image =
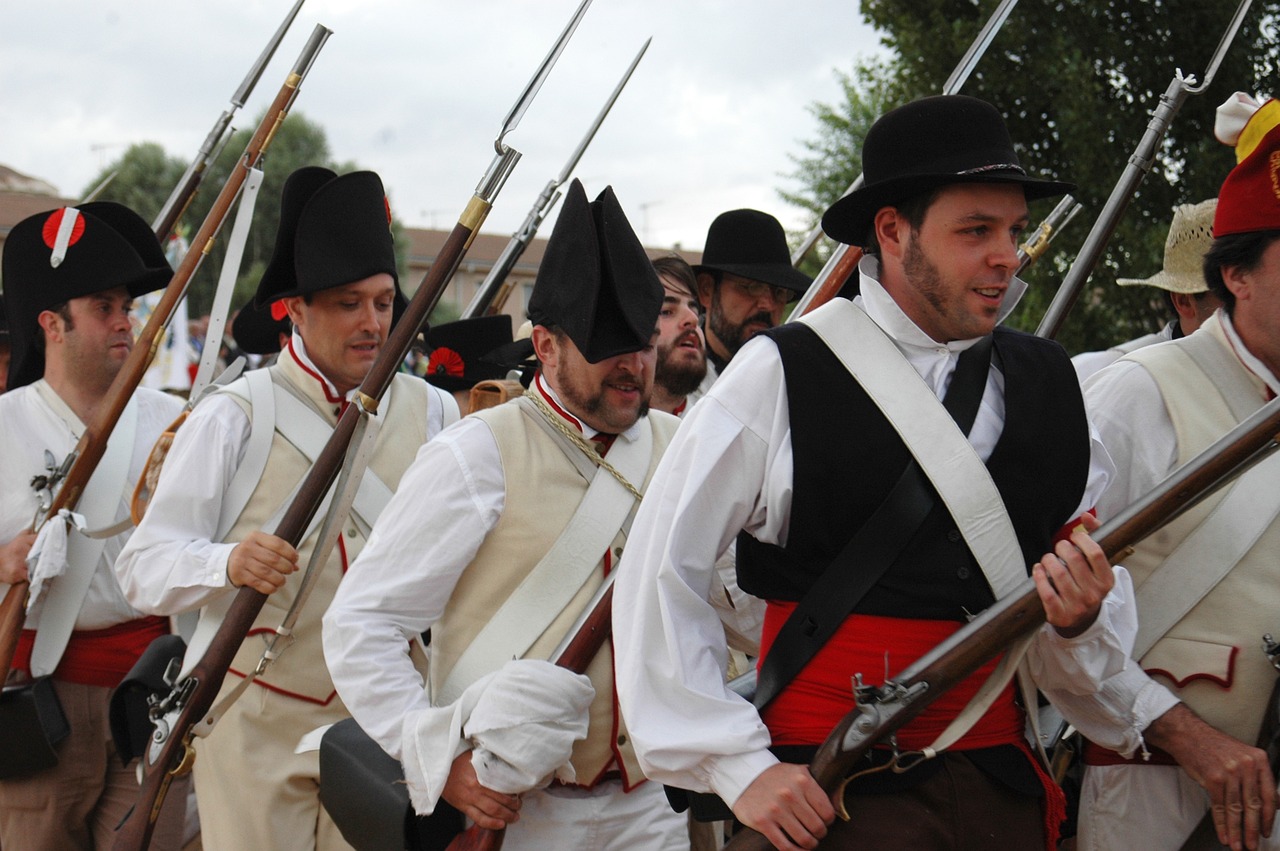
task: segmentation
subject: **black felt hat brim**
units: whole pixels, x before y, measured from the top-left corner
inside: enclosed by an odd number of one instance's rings
[[[693,266],[695,273],[718,271],[761,282],[772,286],[784,288],[799,294],[806,292],[813,279],[788,264],[746,264],[718,263],[716,264],[701,264]]]
[[[838,200],[824,214],[821,221],[823,232],[835,241],[862,247],[867,240],[876,214],[881,208],[894,206],[917,196],[949,185],[972,184],[1001,184],[1022,186],[1027,202],[1049,197],[1060,196],[1076,189],[1073,183],[1044,180],[1014,173],[1003,174],[922,174],[884,181],[873,186],[865,186]]]

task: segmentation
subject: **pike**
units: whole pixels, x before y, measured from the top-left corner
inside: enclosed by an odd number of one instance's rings
[[[534,203],[522,225],[512,237],[480,286],[472,300],[462,312],[462,319],[496,314],[500,312],[513,286],[504,282],[535,236],[543,220],[561,197],[559,188],[568,178],[605,119],[651,43],[651,36],[642,46],[584,136],[559,173],[548,182]]]
[[[296,547],[341,471],[346,483],[358,483],[363,468],[350,469],[345,462],[357,431],[363,434],[377,415],[379,405],[426,318],[456,271],[495,200],[522,154],[505,143],[505,136],[515,129],[592,1],[584,0],[506,117],[494,143],[495,156],[427,274],[337,423],[331,436],[302,481],[273,534]],[[137,851],[147,847],[161,805],[173,778],[189,771],[196,755],[193,743],[195,735],[207,735],[219,720],[213,704],[235,655],[266,601],[267,596],[249,587],[239,588],[207,650],[189,673],[153,704],[150,714],[156,726],[149,747],[140,759],[145,772],[139,800],[117,834],[114,851]],[[352,458],[365,457],[357,450]]]
[[[204,177],[208,165],[215,160],[230,137],[227,132],[236,111],[243,106],[259,80],[305,0],[297,0],[232,97],[230,108],[223,111],[213,125],[194,158],[173,190],[152,225],[153,230],[162,242],[170,234],[190,203]]]
[[[1033,581],[1029,577],[1016,590],[987,609],[897,676],[878,687],[864,686],[857,691],[857,706],[832,730],[814,757],[809,769],[822,788],[834,794],[842,793],[850,775],[874,744],[908,723],[932,703],[1018,639],[1031,633],[1045,622],[1045,614]],[[1123,559],[1135,545],[1198,502],[1280,447],[1280,398],[1268,403],[1173,473],[1153,491],[1097,530],[1094,536],[1111,562]],[[772,846],[762,834],[749,829],[738,833],[725,849],[735,851],[764,851]]]
[[[88,426],[72,454],[74,459],[44,518],[45,522],[57,520],[60,509],[75,509],[85,487],[105,452],[108,439],[156,352],[167,325],[201,261],[212,247],[215,238],[249,171],[261,161],[277,129],[297,95],[300,86],[330,31],[318,25],[244,151],[237,169],[232,172],[192,243],[201,249],[189,251],[178,267],[129,355],[104,396],[98,414]],[[25,617],[28,582],[11,585],[0,607],[0,670],[9,670]]]
[[[835,294],[848,278],[861,255],[860,250],[853,249],[854,257],[846,259],[851,247],[841,244],[833,252],[817,278],[797,304],[791,315],[798,317],[823,303]],[[943,85],[941,95],[955,95],[963,86],[1016,5],[1017,0],[1001,0],[986,23]],[[821,223],[813,227],[791,256],[792,266],[798,268],[822,236]],[[841,196],[847,195],[863,185],[864,177],[861,173]],[[826,294],[830,287],[824,283],[829,280],[834,283],[834,291]],[[819,300],[818,289],[823,289],[825,297]]]
[[[1037,336],[1054,337],[1064,323],[1067,315],[1082,291],[1136,190],[1153,166],[1156,153],[1173,120],[1189,96],[1201,94],[1211,83],[1253,0],[1241,0],[1211,59],[1202,83],[1196,86],[1194,75],[1184,76],[1178,69],[1149,119],[1148,126],[1075,259],[1060,285],[1037,330]]]

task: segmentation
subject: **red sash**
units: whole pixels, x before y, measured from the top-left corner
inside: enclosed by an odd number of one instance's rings
[[[67,646],[53,675],[55,679],[78,684],[113,688],[118,685],[154,638],[170,633],[168,618],[150,616],[98,630],[76,631],[71,634]],[[22,630],[16,649],[12,667],[30,674],[30,661],[36,630]]]
[[[768,706],[762,716],[776,745],[817,745],[855,705],[852,689],[852,675],[861,673],[865,684],[882,684],[887,670],[892,677],[936,646],[961,626],[960,622],[916,620],[852,614],[794,680]],[[999,661],[999,656],[933,702],[923,713],[898,731],[898,744],[904,750],[918,750],[931,744],[975,694]],[[1011,683],[974,727],[951,748],[961,750],[1022,742],[1024,723],[1022,711],[1014,702]],[[768,601],[761,642],[762,660],[796,603]]]

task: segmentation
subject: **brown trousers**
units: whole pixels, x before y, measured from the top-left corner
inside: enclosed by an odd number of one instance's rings
[[[117,756],[108,726],[109,688],[53,681],[71,731],[58,747],[59,764],[32,777],[0,782],[0,846],[7,851],[97,851],[112,847],[116,828],[140,795],[135,761],[124,767]],[[175,851],[181,847],[189,782],[186,778],[170,787],[150,848]]]
[[[937,773],[920,784],[901,792],[885,794],[848,795],[845,802],[851,818],[847,823],[837,819],[819,846],[823,851],[844,849],[897,848],[919,851],[1044,851],[1046,843],[1041,799],[1015,793],[974,766],[967,758],[948,759]]]

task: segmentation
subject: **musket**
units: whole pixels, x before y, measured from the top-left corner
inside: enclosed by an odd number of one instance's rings
[[[227,131],[236,111],[244,105],[259,80],[305,0],[297,0],[270,40],[263,52],[253,64],[245,78],[231,97],[230,107],[222,112],[207,135],[196,155],[171,193],[151,226],[161,242],[170,234],[195,195],[210,163],[214,161],[229,138]]]
[[[1066,194],[1018,250],[1019,264],[1014,273],[1015,278],[1019,276],[1046,252],[1051,242],[1072,219],[1082,210],[1083,206],[1070,195]]]
[[[505,136],[515,129],[591,2],[584,0],[505,119],[494,144],[496,154],[440,252],[358,388],[296,492],[273,534],[297,548],[308,526],[343,467],[356,428],[375,416],[379,405],[432,308],[436,305],[521,155],[505,143]],[[146,847],[163,799],[173,778],[189,771],[196,755],[193,745],[195,735],[207,735],[219,719],[210,711],[235,655],[266,601],[267,596],[249,587],[239,588],[208,648],[189,673],[151,708],[155,727],[149,748],[140,758],[145,772],[139,800],[118,832],[115,851],[137,851]]]
[[[941,94],[956,94],[964,84],[1009,16],[1017,0],[1001,0],[986,23],[945,82]],[[821,223],[813,227],[791,256],[792,267],[798,268],[822,236]],[[841,196],[847,195],[862,186],[863,178],[861,173]],[[798,305],[793,315],[800,315],[801,309]],[[850,269],[856,262],[847,265]],[[847,270],[844,279],[848,277]]]
[[[559,188],[568,178],[605,119],[645,53],[652,39],[648,38],[642,46],[584,136],[559,173],[548,182],[534,203],[522,225],[511,238],[462,314],[462,318],[471,318],[486,315],[494,315],[500,312],[513,286],[505,283],[511,271],[535,236],[542,222],[561,197]]]
[[[193,249],[182,260],[139,336],[131,352],[104,395],[97,415],[87,427],[73,452],[75,459],[44,517],[55,520],[61,508],[73,509],[106,450],[108,438],[155,355],[165,330],[203,257],[211,250],[215,238],[249,170],[261,161],[277,129],[297,95],[300,86],[330,31],[318,25],[246,148],[237,167],[229,177],[193,240]],[[0,606],[0,670],[9,670],[23,621],[28,583],[20,582],[11,586]]]
[[[898,675],[881,686],[860,689],[857,706],[832,730],[812,761],[809,769],[824,790],[839,795],[856,765],[866,756],[874,743],[885,738],[921,713],[927,706],[1006,649],[1010,644],[1043,625],[1045,614],[1033,580],[1027,579],[1011,594],[1001,599]],[[1137,543],[1180,515],[1209,493],[1229,482],[1280,447],[1280,398],[1268,403],[1169,476],[1155,490],[1100,527],[1094,536],[1112,563],[1123,559]],[[748,830],[737,835],[725,848],[742,851],[771,848],[762,834]]]
[[[1148,126],[1075,259],[1060,285],[1037,330],[1039,336],[1055,336],[1093,271],[1134,193],[1152,167],[1159,147],[1173,120],[1189,96],[1201,93],[1210,85],[1253,0],[1242,0],[1211,59],[1202,83],[1196,85],[1195,76],[1184,76],[1178,69],[1149,119]]]
[[[551,656],[557,665],[578,674],[583,674],[612,632],[611,605],[615,574],[610,573],[583,612],[566,634],[566,638]],[[479,827],[473,824],[452,840],[445,851],[498,851],[502,846],[505,830],[491,830]]]

